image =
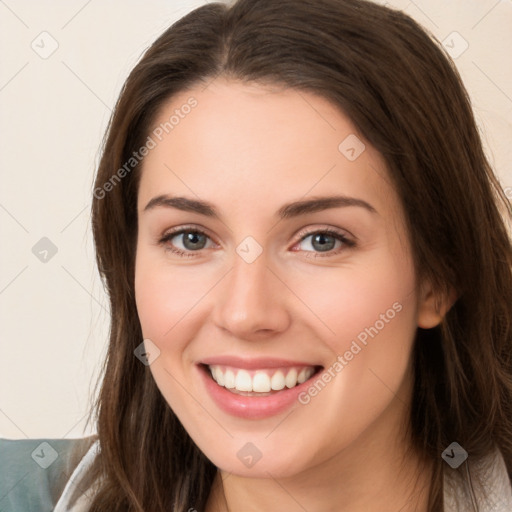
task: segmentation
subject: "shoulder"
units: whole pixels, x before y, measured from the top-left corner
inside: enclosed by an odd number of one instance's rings
[[[19,511],[29,512],[34,511],[41,512],[52,511],[64,490],[69,479],[82,459],[95,443],[97,435],[76,439],[31,439],[13,440],[0,438],[0,510],[4,512]]]

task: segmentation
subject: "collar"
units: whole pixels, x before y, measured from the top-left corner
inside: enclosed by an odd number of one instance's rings
[[[512,512],[512,487],[502,453],[495,447],[493,452],[482,458],[472,460],[471,455],[458,469],[453,469],[446,465],[444,469],[444,512]]]

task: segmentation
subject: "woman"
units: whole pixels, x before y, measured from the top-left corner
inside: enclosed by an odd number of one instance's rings
[[[218,511],[325,510],[433,511],[511,510],[512,440],[512,250],[505,222],[510,220],[510,208],[484,154],[467,95],[454,66],[422,28],[405,14],[361,0],[239,0],[231,6],[213,2],[179,20],[155,42],[129,76],[112,116],[95,184],[92,218],[98,266],[111,298],[112,324],[104,377],[96,407],[98,436],[65,488],[56,510]]]

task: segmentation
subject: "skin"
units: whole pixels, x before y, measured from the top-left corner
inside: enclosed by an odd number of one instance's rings
[[[427,283],[417,283],[402,206],[389,180],[383,159],[342,112],[324,98],[314,94],[218,78],[207,87],[198,85],[173,97],[161,110],[154,126],[164,122],[192,96],[199,102],[144,159],[138,198],[138,235],[135,280],[136,301],[144,338],[150,338],[161,353],[149,367],[160,391],[199,448],[220,469],[207,506],[207,512],[230,510],[263,511],[426,511],[430,470],[410,448],[405,431],[411,397],[411,353],[416,327],[431,328],[440,322],[449,304],[436,300]],[[220,410],[205,391],[195,364],[207,357],[228,354],[250,357],[263,356],[306,361],[328,368],[349,349],[352,341],[398,302],[402,310],[306,405],[299,404],[271,418],[252,420],[234,417]],[[337,207],[278,221],[276,213],[285,203],[337,193],[364,200],[374,207],[375,213],[358,206]],[[151,199],[163,193],[208,201],[220,212],[220,220],[164,206],[143,210]],[[339,242],[328,252],[321,252],[308,234],[297,236],[305,227],[310,234],[329,226],[356,242],[354,248]],[[206,247],[194,252],[180,234],[162,244],[158,242],[166,232],[181,226],[206,230]],[[365,150],[352,162],[337,147],[351,133],[365,143]],[[236,247],[250,235],[264,251],[250,264],[237,254]],[[255,465],[248,469],[236,454],[249,441],[263,454]],[[172,245],[193,254],[182,258],[169,250]]]

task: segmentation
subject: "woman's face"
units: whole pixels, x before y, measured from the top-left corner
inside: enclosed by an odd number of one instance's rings
[[[153,377],[162,394],[197,445],[217,467],[236,474],[257,477],[294,475],[334,458],[351,447],[373,440],[396,440],[409,403],[411,350],[417,325],[426,326],[431,318],[418,294],[403,211],[380,156],[359,134],[349,120],[323,97],[287,89],[282,91],[218,79],[205,88],[201,85],[175,96],[161,111],[147,145],[138,198],[138,234],[135,285],[137,307]]]

